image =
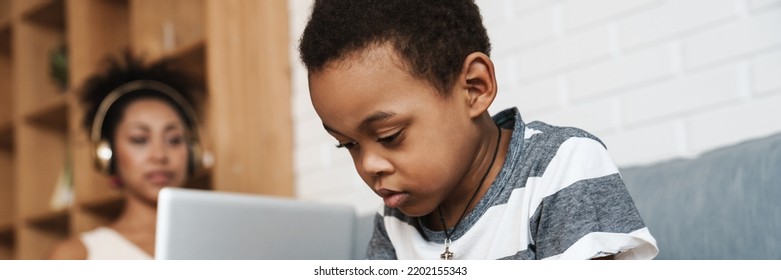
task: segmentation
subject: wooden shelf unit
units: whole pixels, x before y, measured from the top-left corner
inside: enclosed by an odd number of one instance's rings
[[[15,190],[16,224],[15,239],[16,259],[41,259],[48,247],[60,240],[66,238],[69,232],[66,209],[51,209],[50,200],[66,160],[67,143],[67,110],[66,99],[69,95],[65,89],[59,87],[50,76],[49,59],[52,51],[64,45],[67,34],[67,29],[64,20],[64,6],[62,1],[15,1],[11,2],[16,16],[12,17],[12,32],[11,41],[13,88],[13,117],[15,164]]]
[[[188,184],[198,188],[288,196],[293,196],[292,153],[292,124],[290,120],[290,78],[288,56],[287,3],[281,0],[266,1],[246,0],[231,1],[211,0],[0,0],[0,259],[42,259],[52,245],[71,236],[108,224],[118,216],[124,204],[121,194],[110,186],[108,179],[93,169],[92,144],[82,126],[83,111],[79,90],[85,81],[101,67],[109,55],[116,56],[128,48],[149,62],[165,59],[206,83],[208,95],[202,119],[202,140],[215,159],[215,165]],[[67,165],[72,169],[72,203],[58,208],[51,203],[58,180]],[[68,62],[67,86],[63,88],[50,75],[50,56],[54,50],[66,46]],[[226,36],[236,36],[233,43],[225,42]],[[260,20],[257,15],[272,15]],[[269,90],[259,90],[258,84]]]
[[[14,230],[13,223],[4,223],[0,224],[0,260],[5,260],[14,259]]]
[[[1,34],[6,30],[10,29],[11,23],[11,14],[12,16],[10,5],[11,0],[0,0],[0,34]],[[0,42],[5,41],[3,42],[8,42],[8,39],[4,38],[0,41]]]
[[[12,14],[11,5],[11,0],[0,0],[0,30],[2,30],[4,26],[5,27],[10,25],[10,19]]]
[[[13,119],[12,73],[11,69],[12,65],[11,47],[10,0],[0,0],[0,260],[14,258],[14,225],[15,215],[14,154],[14,132]]]

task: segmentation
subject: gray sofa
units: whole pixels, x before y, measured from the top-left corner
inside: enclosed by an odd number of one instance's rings
[[[770,136],[711,151],[693,159],[679,159],[647,166],[623,168],[621,174],[647,226],[656,239],[660,252],[656,259],[781,259],[781,134]]]

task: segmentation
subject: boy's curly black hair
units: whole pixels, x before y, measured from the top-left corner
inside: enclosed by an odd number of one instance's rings
[[[198,80],[182,71],[173,68],[170,62],[165,60],[146,66],[140,59],[133,56],[128,50],[123,55],[117,57],[111,56],[106,58],[107,65],[104,71],[91,76],[85,83],[81,89],[81,100],[86,110],[83,119],[83,125],[89,135],[93,125],[94,118],[102,101],[115,89],[129,82],[137,80],[152,80],[166,84],[179,92],[197,114],[200,115],[201,109],[200,104],[204,101],[202,81]],[[189,118],[180,105],[163,94],[151,91],[140,91],[124,95],[112,104],[106,114],[101,130],[101,135],[113,145],[115,130],[120,121],[127,106],[137,100],[152,98],[162,100],[176,110],[189,129],[193,129],[194,124]]]
[[[316,0],[313,6],[311,15],[301,38],[299,48],[301,58],[310,74],[319,72],[330,62],[337,61],[373,45],[388,43],[392,45],[401,57],[413,76],[425,79],[443,93],[448,92],[461,69],[464,60],[471,52],[480,52],[490,55],[490,42],[477,5],[471,0]]]

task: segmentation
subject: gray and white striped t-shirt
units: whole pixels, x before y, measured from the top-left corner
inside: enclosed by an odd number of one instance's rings
[[[517,109],[512,108],[495,115],[493,120],[504,128],[513,129],[510,145],[503,167],[488,191],[452,234],[450,248],[454,253],[454,259],[587,259],[614,254],[619,259],[652,259],[658,252],[656,242],[644,224],[615,166],[601,141],[592,135],[577,128],[557,127],[538,122],[524,124]],[[429,230],[418,218],[406,216],[398,210],[382,206],[375,219],[375,229],[367,253],[368,259],[439,259],[444,249],[445,232]]]

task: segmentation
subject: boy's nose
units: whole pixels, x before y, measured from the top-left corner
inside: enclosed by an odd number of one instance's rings
[[[364,171],[369,175],[374,176],[378,176],[390,173],[393,171],[393,166],[388,160],[381,156],[375,153],[366,152],[361,159],[361,165]]]

